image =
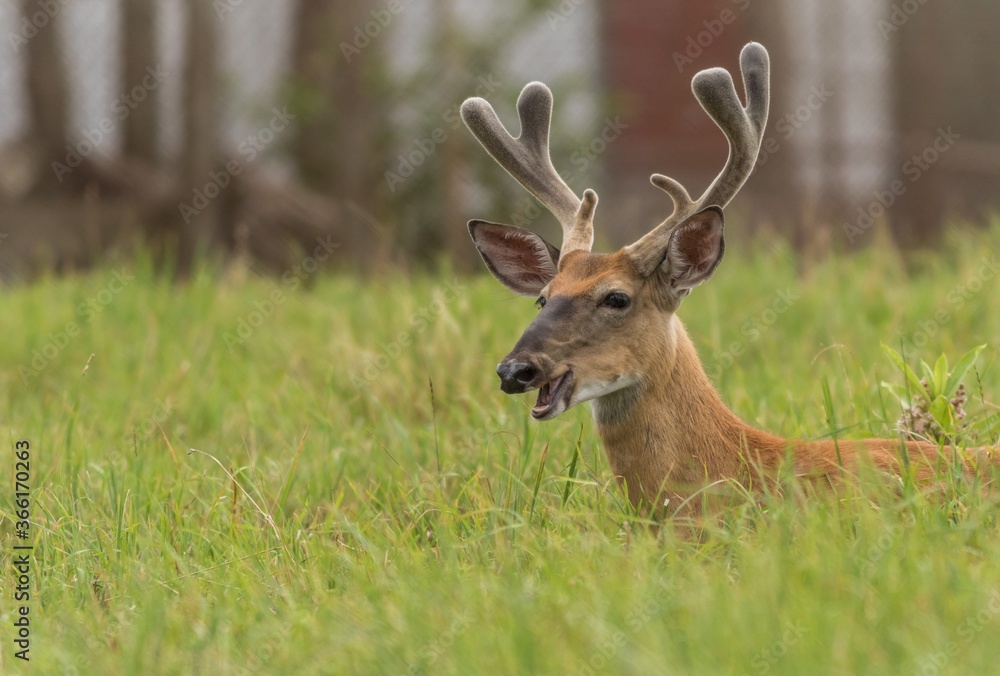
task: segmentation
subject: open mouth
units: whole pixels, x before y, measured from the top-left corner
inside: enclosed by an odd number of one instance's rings
[[[568,371],[560,376],[546,383],[540,387],[536,403],[531,412],[534,418],[540,420],[546,419],[559,414],[568,406],[568,400],[571,393],[573,380],[572,371]]]

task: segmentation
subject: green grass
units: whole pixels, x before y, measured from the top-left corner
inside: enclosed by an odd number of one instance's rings
[[[128,285],[113,284],[115,267],[6,290],[0,325],[0,409],[11,477],[15,440],[30,440],[33,499],[32,642],[30,667],[13,657],[12,496],[1,496],[0,550],[3,554],[0,661],[3,673],[243,674],[412,673],[982,674],[995,672],[1000,629],[1000,495],[955,480],[943,493],[924,495],[872,485],[838,499],[736,506],[697,543],[630,524],[585,406],[543,425],[530,421],[528,399],[501,395],[493,370],[535,312],[530,301],[513,298],[491,279],[416,278],[360,282],[353,278],[320,278],[309,291],[242,274],[201,271],[184,287],[165,283],[143,263],[132,263]],[[970,384],[970,410],[994,410],[1000,388],[997,274],[974,285],[981,259],[1000,249],[997,235],[968,236],[908,269],[886,248],[798,268],[791,253],[782,247],[730,252],[714,280],[692,293],[680,313],[726,401],[747,421],[789,437],[890,435],[899,410],[878,388],[880,380],[900,381],[878,344],[905,345],[923,330],[932,333],[918,354],[929,360],[988,342]],[[250,324],[276,288],[283,294],[257,328],[236,342],[242,319]],[[1000,429],[980,421],[971,430],[981,442],[996,442]]]

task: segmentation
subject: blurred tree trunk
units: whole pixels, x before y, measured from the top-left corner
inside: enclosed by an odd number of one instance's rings
[[[388,39],[383,30],[372,37],[364,33],[364,25],[373,22],[372,10],[384,10],[384,2],[361,0],[345,3],[334,0],[301,0],[298,7],[293,58],[295,108],[300,119],[293,148],[301,179],[309,189],[343,201],[347,207],[341,245],[345,253],[362,265],[382,246],[374,236],[380,233],[374,222],[380,210],[377,205],[384,194],[379,129],[386,121],[385,101],[379,99],[374,87],[381,72],[383,42]]]
[[[766,45],[770,56],[771,70],[770,120],[764,138],[752,182],[753,190],[748,193],[754,196],[749,210],[755,215],[754,222],[770,222],[776,230],[793,241],[796,249],[801,251],[810,239],[808,229],[815,219],[805,218],[808,200],[805,195],[790,191],[788,187],[796,185],[796,158],[788,141],[775,130],[775,120],[791,111],[796,103],[788,85],[795,62],[790,56],[789,36],[793,30],[785,3],[781,2],[772,7],[751,6],[746,13],[749,38]]]
[[[815,196],[816,222],[812,226],[814,231],[806,242],[814,241],[819,235],[818,230],[826,230],[829,235],[830,223],[843,223],[850,213],[846,182],[842,169],[846,165],[849,154],[848,140],[845,133],[848,102],[840,98],[836,98],[816,112],[816,116],[823,126],[824,131],[821,141],[822,163],[829,169],[819,193]],[[840,54],[845,36],[851,35],[846,24],[848,9],[836,11],[826,10],[823,20],[824,26],[818,47],[824,54]],[[843,59],[828,59],[823,68],[822,84],[828,85],[833,92],[844,91],[846,80],[850,77]]]
[[[335,0],[300,0],[296,21],[296,35],[293,45],[293,67],[295,75],[295,92],[297,107],[301,113],[294,146],[295,155],[302,181],[312,189],[329,192],[337,185],[337,145],[338,127],[333,112],[335,108],[333,89],[338,61],[344,58],[333,40],[327,37],[335,32]]]
[[[896,167],[901,167],[914,155],[920,154],[933,139],[933,130],[943,123],[949,63],[941,51],[927,46],[943,43],[944,22],[952,6],[928,2],[897,30],[890,34],[895,70],[894,84],[895,118],[897,133]],[[918,185],[903,177],[907,190],[893,207],[889,215],[893,237],[901,248],[913,248],[929,246],[938,240],[943,217],[945,192],[943,172],[938,167],[922,173]]]
[[[1000,107],[1000,89],[997,85],[997,65],[1000,61],[1000,44],[995,35],[1000,16],[1000,4],[994,0],[972,0],[961,3],[947,3],[948,13],[941,21],[942,34],[937,37],[937,43],[949,45],[940,55],[945,59],[943,90],[941,96],[943,112],[935,127],[925,130],[925,146],[948,129],[960,136],[940,158],[941,190],[944,200],[943,210],[946,218],[956,216],[980,220],[989,217],[997,208],[997,184],[1000,177],[1000,125],[996,122]]]
[[[121,0],[122,18],[122,55],[123,81],[125,92],[141,86],[148,76],[147,69],[156,69],[158,64],[158,44],[156,32],[157,20],[157,0]],[[159,87],[146,90],[145,99],[131,111],[124,122],[123,154],[127,157],[133,157],[154,163],[157,157],[157,143],[159,127]]]
[[[443,232],[446,253],[458,272],[470,272],[473,268],[474,260],[468,232],[464,225],[464,212],[461,196],[461,183],[464,170],[462,146],[452,137],[441,145],[442,183],[441,217],[439,223],[431,224],[435,229]],[[452,95],[450,88],[461,82],[462,64],[459,29],[456,20],[453,0],[435,0],[438,32],[436,43],[440,46],[443,65],[442,77],[448,94]]]
[[[218,77],[216,15],[212,4],[201,0],[187,0],[187,24],[186,63],[184,71],[185,87],[183,105],[185,128],[181,158],[181,199],[198,209],[198,214],[182,220],[179,233],[177,271],[183,277],[189,272],[197,254],[219,238],[219,204],[210,195],[199,204],[195,193],[204,191],[219,160],[217,131],[218,119]]]
[[[31,111],[28,138],[43,161],[40,165],[44,168],[33,190],[45,194],[60,190],[62,184],[52,169],[53,163],[66,164],[67,149],[68,107],[69,97],[68,84],[60,39],[62,12],[55,12],[46,25],[39,28],[36,35],[26,44],[26,76],[27,94]],[[28,22],[39,11],[36,0],[25,0],[22,6],[22,14]]]

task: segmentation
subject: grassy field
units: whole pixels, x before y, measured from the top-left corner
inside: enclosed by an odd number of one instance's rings
[[[1000,496],[955,479],[944,492],[928,495],[873,485],[839,500],[777,501],[734,508],[697,543],[631,524],[584,406],[544,425],[529,420],[533,397],[502,396],[493,370],[535,312],[529,300],[515,299],[490,278],[429,277],[372,281],[322,276],[311,289],[231,271],[201,271],[187,286],[171,286],[137,262],[6,290],[0,324],[0,408],[7,452],[0,538],[3,555],[0,672],[49,674],[614,673],[645,674],[996,674],[1000,631]],[[885,246],[800,269],[785,248],[732,249],[714,279],[691,295],[680,312],[725,400],[746,420],[784,435],[809,437],[890,435],[900,410],[878,382],[902,382],[879,345],[903,346],[929,361],[943,351],[953,359],[977,344],[989,343],[969,379],[972,438],[996,444],[1000,427],[981,418],[1000,401],[1000,297],[996,261],[1000,232],[956,240],[936,256],[907,267]],[[17,440],[31,443],[30,665],[16,658],[14,453]]]

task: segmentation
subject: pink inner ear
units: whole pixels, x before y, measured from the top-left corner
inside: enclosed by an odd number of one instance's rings
[[[501,246],[492,248],[491,252],[494,258],[494,265],[508,276],[519,280],[523,283],[545,285],[555,272],[547,256],[530,242],[528,246],[522,246],[506,248]]]
[[[522,269],[521,275],[526,279],[533,280],[545,280],[543,284],[547,282],[549,278],[555,274],[555,268],[544,242],[540,237],[532,236],[516,231],[510,231],[503,234],[503,241],[509,246],[505,247],[497,247],[497,253],[504,263],[514,269]]]
[[[536,295],[557,273],[556,263],[560,252],[547,243],[538,235],[517,227],[481,221],[471,221],[470,231],[477,248],[490,271],[499,281],[516,293],[523,295]]]
[[[722,229],[713,223],[693,221],[683,225],[677,234],[676,239],[677,250],[688,263],[697,268],[701,268],[711,265],[718,255]]]
[[[692,216],[675,230],[671,236],[666,263],[668,267],[673,288],[689,290],[700,284],[710,277],[721,259],[724,247],[722,212],[717,208],[711,207]]]

